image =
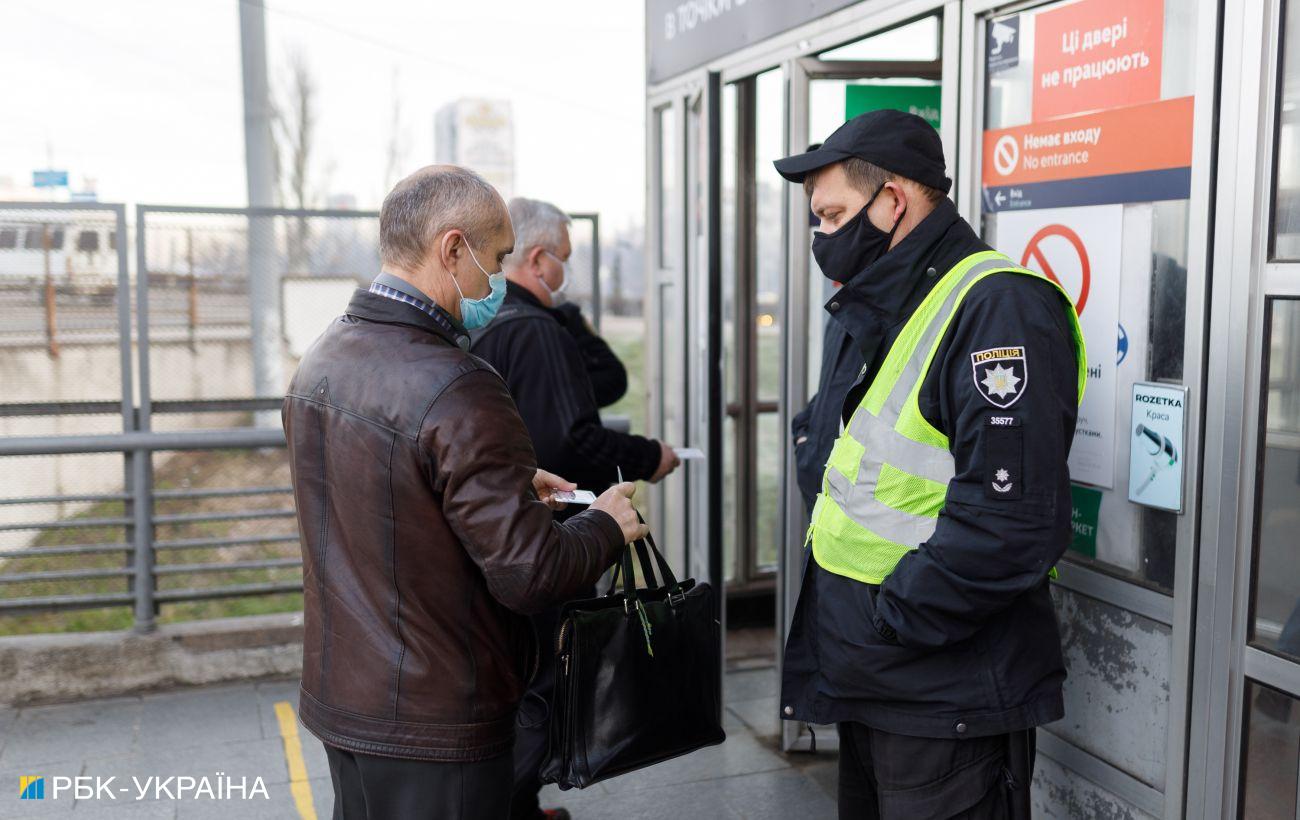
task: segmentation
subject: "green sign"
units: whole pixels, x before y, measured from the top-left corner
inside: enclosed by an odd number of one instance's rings
[[[905,111],[926,119],[937,130],[940,125],[941,86],[937,85],[896,85],[874,84],[853,84],[846,86],[845,105],[845,120],[873,110],[890,109]]]
[[[1091,558],[1096,557],[1098,523],[1102,492],[1072,483],[1071,487],[1072,505],[1071,514],[1072,540],[1071,549],[1075,552]]]

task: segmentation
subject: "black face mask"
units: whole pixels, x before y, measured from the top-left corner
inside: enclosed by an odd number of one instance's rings
[[[883,183],[858,213],[833,233],[814,232],[811,251],[824,276],[836,282],[845,283],[859,272],[875,262],[888,251],[894,235],[905,213],[906,207],[889,232],[882,231],[869,220],[866,212],[884,187]]]

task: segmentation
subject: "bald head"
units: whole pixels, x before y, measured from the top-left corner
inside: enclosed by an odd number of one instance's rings
[[[380,256],[385,267],[408,271],[418,268],[435,248],[439,237],[449,230],[459,229],[471,245],[482,247],[509,227],[509,216],[505,202],[494,188],[475,171],[452,165],[431,165],[420,169],[398,182],[385,198],[380,213]]]

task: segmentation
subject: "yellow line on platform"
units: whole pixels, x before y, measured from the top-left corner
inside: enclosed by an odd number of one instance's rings
[[[297,718],[292,705],[286,701],[280,701],[274,706],[284,746],[284,751],[289,770],[291,791],[300,820],[317,820],[311,789],[303,756],[298,729]]]

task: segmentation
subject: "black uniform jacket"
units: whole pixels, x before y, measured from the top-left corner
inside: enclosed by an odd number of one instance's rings
[[[798,486],[807,508],[811,510],[820,489],[824,468],[840,430],[844,397],[861,374],[863,360],[857,344],[844,326],[832,317],[826,323],[823,339],[822,358],[818,391],[803,410],[796,414],[791,424],[791,432],[794,443]],[[806,437],[804,443],[797,443],[801,437]]]
[[[619,467],[625,480],[648,480],[659,466],[660,454],[659,442],[643,437],[609,430],[600,423],[599,406],[617,400],[626,390],[626,374],[609,347],[587,328],[581,315],[571,310],[545,308],[527,289],[508,281],[506,298],[496,318],[486,327],[472,333],[471,351],[492,365],[504,379],[531,436],[540,467],[577,483],[582,488],[599,492],[616,480]]]
[[[1067,460],[1078,409],[1078,371],[1066,300],[1048,282],[1019,274],[997,272],[973,286],[947,330],[919,392],[919,407],[926,419],[949,438],[956,469],[932,538],[904,556],[881,586],[867,585],[820,568],[808,549],[803,582],[783,661],[782,717],[818,723],[853,721],[900,734],[935,738],[992,735],[1031,727],[1063,717],[1062,684],[1065,672],[1047,574],[1069,544],[1071,503]],[[907,318],[942,275],[965,256],[988,248],[946,199],[891,251],[852,278],[826,306],[850,332],[869,366],[843,403],[843,419],[848,420]],[[973,353],[1023,347],[1023,362],[984,363]],[[989,381],[992,367],[1011,372],[1016,380]]]

